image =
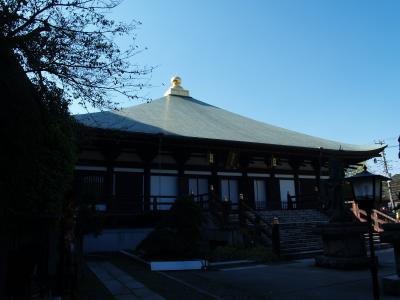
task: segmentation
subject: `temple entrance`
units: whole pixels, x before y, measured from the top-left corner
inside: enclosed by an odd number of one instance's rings
[[[280,191],[281,209],[288,209],[288,205],[287,196],[289,193],[292,197],[293,196],[296,194],[295,189],[295,183],[293,179],[281,179],[280,181],[279,179]],[[295,199],[292,199],[293,203],[293,207],[296,207]]]
[[[238,209],[239,194],[238,189],[238,180],[236,179],[221,179],[221,200],[224,201],[230,201],[231,203],[231,208],[234,209]]]
[[[267,196],[266,181],[262,179],[255,179],[254,182],[254,204],[256,209],[266,209],[267,201]]]

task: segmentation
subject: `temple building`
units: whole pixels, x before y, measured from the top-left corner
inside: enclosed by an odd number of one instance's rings
[[[245,117],[192,98],[188,90],[182,89],[179,76],[171,79],[172,85],[163,97],[149,102],[119,110],[75,115],[76,120],[83,125],[79,159],[75,169],[75,187],[80,195],[90,195],[96,202],[96,209],[107,218],[108,229],[128,233],[137,228],[150,228],[157,219],[157,214],[168,209],[177,197],[191,194],[206,210],[211,191],[216,196],[217,200],[230,203],[232,212],[238,209],[240,198],[252,209],[265,212],[296,211],[324,208],[324,184],[329,178],[329,160],[334,157],[342,162],[345,168],[379,155],[383,147],[353,145],[320,138],[274,126]],[[93,245],[88,247],[88,251],[92,251]],[[106,250],[102,245],[98,250]]]

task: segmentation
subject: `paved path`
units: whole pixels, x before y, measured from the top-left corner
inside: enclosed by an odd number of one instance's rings
[[[242,299],[303,300],[367,300],[372,299],[371,277],[369,270],[349,271],[341,271],[316,267],[313,259],[307,259],[272,265],[255,264],[225,265],[217,266],[213,270],[203,271],[188,271],[150,272],[147,267],[121,254],[114,254],[109,256],[110,262],[101,262],[94,265],[89,265],[99,278],[109,290],[113,289],[115,297],[120,300],[137,299],[140,295],[136,291],[140,289],[145,289],[141,296],[145,299],[163,299],[160,295],[171,300],[192,299],[198,300],[213,299],[225,299],[229,300]],[[394,274],[394,264],[393,249],[377,252],[380,262],[379,277]],[[394,300],[399,298],[381,294],[381,300]],[[159,294],[155,294],[133,278],[139,280]],[[144,293],[149,293],[147,298]]]
[[[131,276],[127,273],[118,268],[112,264],[108,262],[88,262],[88,266],[91,270],[117,300],[133,300],[140,299],[157,300],[161,300],[165,299],[156,293],[147,288],[141,283],[137,281]]]
[[[168,275],[207,291],[223,299],[259,299],[294,300],[315,300],[319,299],[328,300],[367,300],[372,299],[371,276],[369,270],[353,271],[341,271],[316,267],[313,259],[305,259],[277,265],[259,265],[236,267],[224,267],[214,271],[168,272]],[[380,261],[379,277],[395,273],[394,266],[393,250],[385,250],[378,253]],[[394,300],[399,298],[381,294],[381,300]]]

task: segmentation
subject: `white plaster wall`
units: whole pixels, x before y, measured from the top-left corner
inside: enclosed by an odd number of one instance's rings
[[[129,249],[133,250],[154,228],[149,228],[131,229],[125,228],[127,229],[111,229],[103,230],[101,234],[97,236],[91,235],[85,235],[83,243],[83,249],[84,253],[103,252],[109,252],[118,251],[124,249]]]

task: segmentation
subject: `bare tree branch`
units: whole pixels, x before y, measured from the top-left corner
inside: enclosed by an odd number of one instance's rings
[[[33,82],[45,86],[59,87],[66,102],[70,102],[76,99],[85,106],[89,105],[99,108],[112,108],[116,102],[112,97],[117,94],[124,99],[139,99],[138,92],[147,84],[146,78],[152,71],[152,67],[142,67],[133,62],[134,56],[144,50],[136,45],[134,31],[140,22],[133,22],[129,24],[118,23],[109,18],[108,12],[119,4],[120,0],[2,0],[0,15],[0,39],[13,49],[18,60]],[[125,36],[131,39],[132,45],[122,50],[116,43],[115,37]]]

